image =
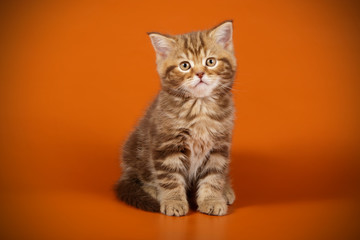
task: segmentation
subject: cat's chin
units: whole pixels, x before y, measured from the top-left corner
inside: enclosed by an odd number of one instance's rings
[[[194,97],[198,98],[202,98],[207,97],[211,95],[213,90],[213,86],[205,83],[198,83],[195,87],[190,90],[190,91]]]

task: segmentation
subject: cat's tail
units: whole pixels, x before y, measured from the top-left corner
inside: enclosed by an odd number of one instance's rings
[[[118,182],[115,186],[115,190],[117,198],[122,201],[130,205],[146,211],[155,212],[160,212],[160,203],[149,194],[145,192],[142,188],[142,184],[140,180],[136,178],[126,178],[118,181]]]

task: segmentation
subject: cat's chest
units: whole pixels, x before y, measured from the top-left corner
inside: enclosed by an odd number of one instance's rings
[[[219,110],[213,106],[211,106],[211,102],[207,104],[201,101],[200,99],[195,102],[188,102],[187,105],[183,105],[184,109],[178,116],[178,119],[181,124],[181,128],[187,129],[189,133],[186,144],[190,151],[190,165],[189,174],[190,178],[195,177],[199,169],[205,160],[207,156],[212,149],[216,143],[217,136],[221,135],[224,130],[223,123],[214,119],[209,116],[215,112]]]
[[[222,123],[211,118],[210,116],[216,109],[213,102],[205,102],[201,100],[196,100],[187,102],[183,107],[183,111],[179,114],[179,118],[183,120],[184,127],[189,130],[189,137],[187,140],[187,144],[190,149],[192,158],[204,158],[207,153],[211,150],[214,144],[214,138],[223,128]]]
[[[195,177],[199,169],[205,160],[207,155],[211,151],[215,144],[214,137],[217,131],[216,124],[215,124],[208,120],[200,120],[190,126],[189,129],[189,137],[187,140],[187,144],[189,148],[190,152],[190,164],[189,175],[192,179]]]
[[[210,151],[213,146],[214,142],[213,138],[214,132],[214,128],[210,122],[211,121],[202,120],[200,119],[191,125],[188,129],[189,129],[189,133],[188,144],[190,148],[192,157],[195,158],[199,158],[203,157]]]

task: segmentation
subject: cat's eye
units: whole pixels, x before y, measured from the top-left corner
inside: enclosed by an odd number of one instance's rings
[[[179,66],[181,70],[185,71],[189,70],[191,66],[189,62],[185,61],[184,61],[180,63]]]
[[[211,57],[207,59],[206,62],[206,66],[212,67],[216,65],[216,59],[212,57]]]

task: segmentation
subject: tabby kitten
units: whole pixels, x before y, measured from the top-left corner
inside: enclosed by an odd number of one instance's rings
[[[229,156],[233,123],[233,117],[234,109],[231,91],[236,67],[232,38],[232,21],[226,21],[210,30],[189,33],[182,35],[166,35],[153,32],[149,33],[156,55],[157,70],[160,76],[162,87],[158,95],[124,145],[122,159],[123,173],[115,188],[118,198],[126,203],[147,211],[159,212],[172,216],[182,216],[187,214],[192,199],[199,212],[211,215],[225,215],[227,211],[227,204],[232,204],[236,198],[229,182]]]

